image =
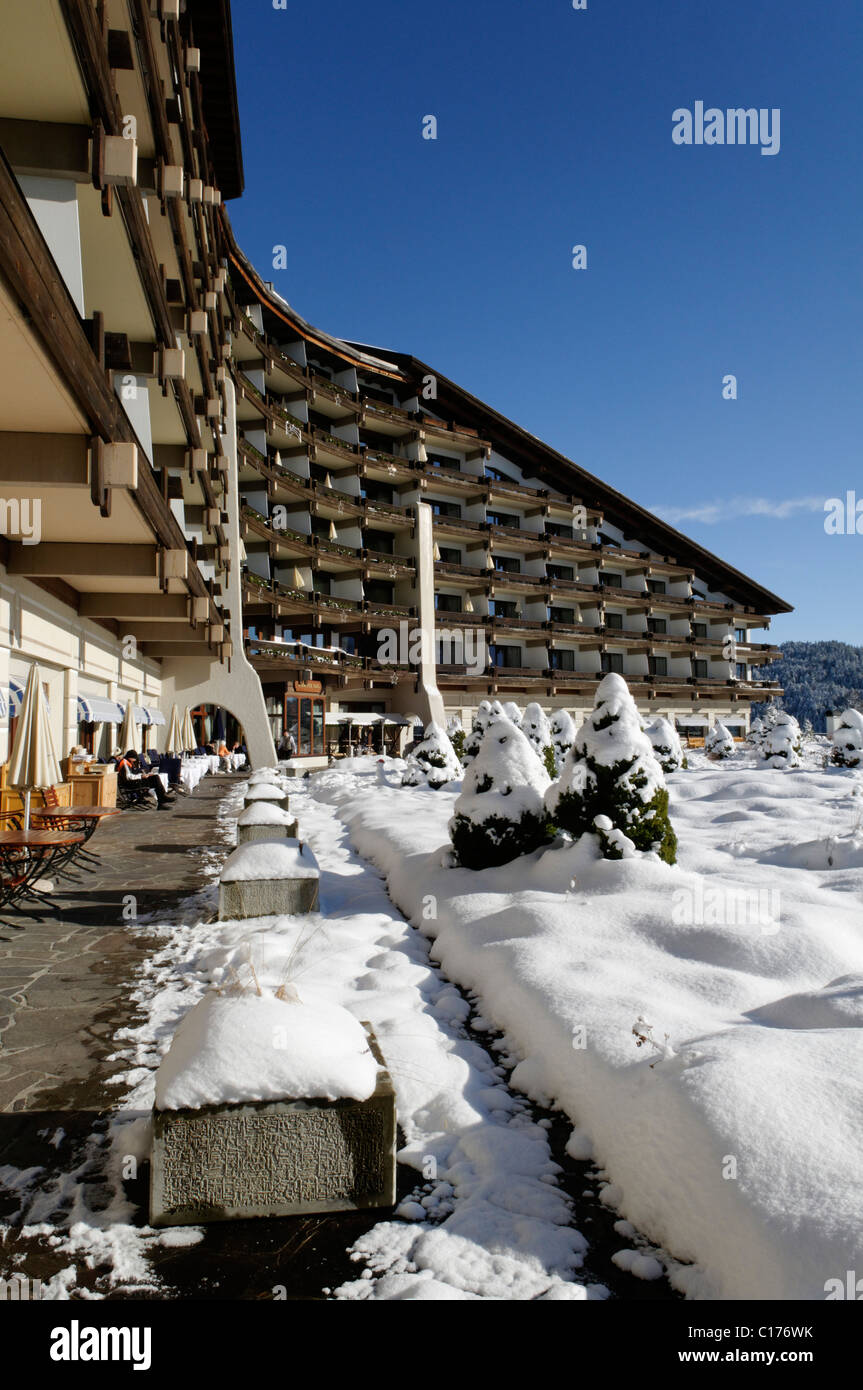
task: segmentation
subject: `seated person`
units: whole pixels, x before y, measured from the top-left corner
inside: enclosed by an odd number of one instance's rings
[[[217,755],[219,758],[219,768],[220,772],[230,772],[233,767],[232,759],[224,740],[218,744]]]
[[[143,772],[135,750],[127,750],[117,763],[118,783],[120,787],[142,787],[147,790],[154,792],[157,798],[159,809],[169,808],[173,801],[173,793],[166,792],[160,777],[156,772]]]

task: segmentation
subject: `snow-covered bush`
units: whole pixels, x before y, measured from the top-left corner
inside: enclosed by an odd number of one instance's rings
[[[753,749],[760,750],[766,732],[763,719],[757,718],[752,721],[750,726],[747,741]]]
[[[799,767],[802,738],[800,727],[795,717],[780,709],[772,724],[766,731],[761,747],[761,753],[770,768]]]
[[[680,738],[674,726],[665,718],[659,717],[644,730],[664,772],[669,773],[686,766],[686,762]]]
[[[518,705],[513,702],[505,702],[502,707],[504,716],[517,727],[521,727],[522,723],[522,712]]]
[[[455,715],[448,720],[446,731],[456,755],[460,760],[463,753],[466,735],[459,716]]]
[[[501,719],[493,722],[486,731],[477,756],[465,773],[462,793],[457,800],[448,828],[459,865],[471,869],[480,869],[501,865],[546,843],[552,837],[543,800],[549,784],[549,777],[524,734],[509,720]]]
[[[858,710],[849,708],[842,714],[839,724],[830,736],[833,746],[832,760],[837,766],[856,767],[863,765],[863,715]]]
[[[521,726],[522,731],[539,757],[543,758],[544,750],[551,745],[551,731],[550,722],[539,704],[534,702],[527,705],[524,714]]]
[[[595,707],[576,736],[559,781],[551,786],[546,795],[546,807],[554,823],[574,836],[600,832],[600,847],[605,857],[622,857],[622,841],[610,832],[618,831],[640,851],[655,849],[666,862],[675,863],[677,842],[668,817],[668,796],[661,767],[641,726],[639,714],[623,677],[610,672],[599,685]],[[610,824],[596,825],[596,817],[606,817]]]
[[[735,750],[733,736],[724,724],[717,720],[705,737],[705,751],[712,760],[723,760],[732,756]]]
[[[406,767],[402,780],[402,786],[427,785],[434,790],[461,777],[462,769],[448,734],[434,721],[425,728],[423,739],[406,759]]]
[[[554,777],[560,776],[567,755],[575,740],[576,728],[573,718],[567,710],[558,710],[553,713],[550,720],[550,735],[554,761]]]

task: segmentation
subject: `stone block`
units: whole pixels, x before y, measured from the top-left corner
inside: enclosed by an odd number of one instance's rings
[[[237,831],[237,844],[241,845],[252,841],[267,840],[283,841],[285,838],[296,839],[298,834],[298,821],[286,821],[283,827],[271,824],[243,824],[238,822]]]
[[[393,1086],[370,1025],[364,1023],[379,1070],[376,1090],[367,1101],[315,1099],[208,1106],[197,1110],[154,1111],[150,1193],[150,1222],[155,1226],[195,1224],[225,1220],[392,1207],[396,1199],[396,1110]]]
[[[219,920],[230,920],[264,916],[296,915],[316,911],[319,904],[319,869],[315,858],[309,847],[294,839],[273,839],[270,835],[266,840],[240,844],[227,859],[221,873],[219,892]]]

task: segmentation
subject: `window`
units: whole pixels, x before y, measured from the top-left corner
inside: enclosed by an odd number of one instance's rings
[[[619,630],[623,630],[623,615],[615,612],[606,612],[605,617],[605,626],[610,629]]]
[[[461,508],[459,504],[452,502],[441,501],[430,499],[430,503],[434,515],[442,517],[461,518]]]
[[[363,534],[364,544],[367,549],[375,550],[381,553],[394,554],[394,533],[372,529],[366,529]]]
[[[572,608],[556,607],[552,606],[549,611],[550,613],[550,621],[568,625],[575,625],[575,610]]]
[[[665,594],[667,591],[666,582],[662,580],[648,579],[648,591],[655,594]]]
[[[364,587],[364,597],[372,603],[388,605],[393,604],[393,585],[383,580],[366,580]]]
[[[491,664],[497,668],[517,668],[522,666],[522,648],[515,646],[503,646],[496,644],[492,644],[489,649]]]
[[[267,696],[267,706],[274,738],[277,743],[283,732],[291,734],[296,744],[298,757],[318,756],[324,752],[325,702],[323,697],[298,697],[287,694],[282,701],[279,696]]]
[[[648,668],[650,676],[667,676],[668,672],[667,667],[667,659],[664,657],[658,657],[648,656]]]
[[[462,551],[458,548],[439,546],[438,549],[441,563],[462,565]]]
[[[521,563],[519,559],[515,557],[499,556],[494,556],[495,569],[508,573],[520,573],[521,569]]]
[[[574,577],[574,569],[570,566],[551,564],[547,564],[547,577],[550,579],[573,581]]]
[[[494,600],[490,604],[490,612],[492,616],[500,618],[515,618],[519,616],[517,604],[515,601]]]
[[[656,634],[667,634],[667,620],[660,618],[648,618],[647,622],[648,632]]]
[[[558,537],[573,540],[573,527],[558,523],[546,522],[545,529],[546,536],[551,537]]]
[[[691,628],[693,637],[697,639],[707,639],[707,625],[704,623],[692,623]]]
[[[601,575],[601,582],[607,587],[622,588],[622,575],[603,571]]]
[[[552,670],[571,671],[575,671],[575,653],[571,650],[555,650],[553,649],[550,654],[550,665]]]
[[[437,454],[428,456],[428,466],[448,471],[461,472],[461,462],[458,458]]]
[[[435,607],[438,611],[447,612],[462,612],[462,601],[460,595],[450,594],[435,594]]]
[[[744,628],[735,628],[735,639],[738,643],[747,644],[749,640],[748,633],[748,629]]]
[[[613,672],[623,674],[623,653],[601,653],[601,669],[603,673],[609,673]]]
[[[746,681],[748,678],[748,669],[746,663],[736,663],[735,668],[735,675],[738,680]]]
[[[708,674],[708,664],[706,660],[701,660],[695,659],[692,664],[693,668],[693,675],[698,678],[707,678]]]
[[[520,529],[521,518],[517,515],[494,511],[486,511],[486,521],[491,525],[495,527],[502,527]]]
[[[362,481],[362,496],[366,501],[383,503],[388,505],[392,505],[393,495],[392,487],[380,482],[367,478]]]

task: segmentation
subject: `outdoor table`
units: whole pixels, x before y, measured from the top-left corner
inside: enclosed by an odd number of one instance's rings
[[[206,757],[191,757],[183,760],[180,772],[180,783],[187,792],[192,792],[200,780],[209,772],[209,763]]]
[[[85,841],[81,832],[36,829],[18,831],[12,830],[0,831],[0,907],[25,895],[47,900],[33,888],[34,881],[65,863]]]
[[[120,808],[103,806],[72,805],[74,806],[44,808],[34,813],[32,818],[40,823],[45,822],[50,830],[52,821],[62,822],[64,829],[83,836],[82,844],[76,853],[85,853],[84,847],[91,839],[102,819],[121,814]],[[88,854],[91,859],[95,857]]]

